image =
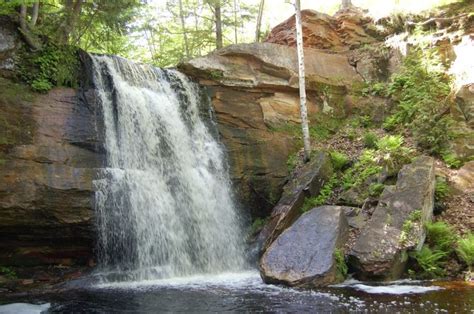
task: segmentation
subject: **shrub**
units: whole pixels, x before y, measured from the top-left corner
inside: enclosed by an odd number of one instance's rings
[[[432,247],[438,250],[448,253],[452,251],[453,246],[456,241],[456,236],[452,227],[448,224],[444,222],[439,221],[439,222],[430,223],[426,223],[425,226],[427,234],[427,241],[430,245]]]
[[[469,268],[469,272],[470,271],[472,270],[472,266],[474,266],[474,234],[470,233],[465,237],[460,239],[459,239],[457,243],[457,247],[456,251],[458,256],[462,261],[466,263]]]
[[[385,185],[381,183],[374,183],[369,186],[369,195],[373,197],[378,197],[383,191],[385,187]]]
[[[315,207],[325,204],[332,194],[335,187],[338,183],[337,176],[333,175],[324,185],[321,189],[319,194],[317,196],[309,198],[306,198],[302,207],[302,212],[305,212]]]
[[[364,134],[364,139],[363,137],[364,142],[364,146],[367,148],[375,149],[377,146],[377,142],[378,138],[376,134],[372,132],[368,132]]]
[[[416,140],[418,145],[429,152],[438,155],[446,148],[449,141],[454,135],[449,131],[453,119],[443,113],[450,107],[447,101],[450,90],[450,86],[451,78],[440,70],[439,61],[431,51],[423,52],[419,50],[410,54],[404,61],[401,71],[392,76],[390,85],[388,89],[389,93],[395,100],[397,104],[395,113],[387,119],[384,124],[384,128],[390,131],[401,128],[411,132]]]
[[[29,84],[36,91],[45,93],[54,86],[62,86],[77,87],[79,63],[77,57],[77,48],[70,46],[62,46],[49,42],[43,49],[36,53],[24,52],[20,54],[19,63],[19,72],[22,79]]]
[[[346,154],[335,151],[334,151],[330,153],[330,155],[332,163],[333,166],[336,171],[342,170],[349,162],[349,158]]]
[[[443,268],[443,261],[447,254],[448,253],[438,250],[431,250],[428,246],[424,245],[421,250],[416,252],[412,253],[412,256],[423,271],[422,277],[430,278],[441,277],[445,275],[445,272]]]

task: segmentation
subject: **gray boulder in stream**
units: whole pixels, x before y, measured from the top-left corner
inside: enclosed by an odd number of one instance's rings
[[[349,261],[356,270],[357,278],[365,280],[370,279],[393,280],[400,278],[405,268],[407,259],[407,251],[421,248],[424,242],[425,234],[423,227],[425,222],[431,220],[434,206],[435,172],[433,157],[420,157],[411,164],[404,166],[399,173],[397,181],[395,186],[387,186],[382,194],[379,202],[369,222],[364,226],[349,255]]]
[[[323,206],[315,208],[304,214],[290,227],[283,232],[269,247],[260,260],[260,272],[263,279],[266,283],[280,283],[291,286],[297,286],[310,288],[324,286],[334,283],[343,279],[338,273],[338,269],[335,259],[335,251],[343,246],[348,234],[348,226],[343,207],[335,206]]]

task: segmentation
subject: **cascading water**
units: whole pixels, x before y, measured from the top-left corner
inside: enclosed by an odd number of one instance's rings
[[[202,105],[206,105],[210,113],[210,107],[199,86],[177,71],[159,69],[148,66],[135,64],[119,57],[93,56],[94,80],[103,111],[107,164],[99,179],[95,181],[96,193],[97,222],[99,233],[98,258],[104,272],[109,272],[108,280],[142,280],[163,278],[201,273],[214,273],[240,269],[244,265],[243,248],[239,216],[232,200],[229,181],[223,151],[211,132],[213,127],[202,119]]]

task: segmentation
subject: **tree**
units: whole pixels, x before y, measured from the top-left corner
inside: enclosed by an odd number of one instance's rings
[[[183,10],[182,0],[179,0],[179,12],[181,23],[182,30],[184,42],[186,58],[190,59],[188,58],[190,57],[189,48],[187,34],[184,17]]]
[[[351,0],[342,0],[341,3],[341,9],[346,9],[351,7],[352,5]]]
[[[300,0],[295,0],[295,5],[296,17],[295,24],[296,22],[297,48],[298,61],[299,75],[299,82],[300,104],[301,126],[302,126],[304,149],[304,160],[305,162],[309,161],[311,148],[310,147],[310,143],[309,130],[307,116],[306,100],[305,81],[305,73],[304,56],[303,41],[302,30],[301,11]]]
[[[260,0],[259,8],[258,13],[257,21],[256,26],[256,30],[255,41],[258,42],[260,41],[261,28],[261,24],[263,15],[264,6],[265,2],[264,0]]]

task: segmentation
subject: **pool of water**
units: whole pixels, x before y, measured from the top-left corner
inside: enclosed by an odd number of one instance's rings
[[[474,313],[474,287],[461,284],[445,284],[441,286],[425,282],[401,281],[377,286],[350,280],[343,284],[324,289],[310,291],[263,284],[257,272],[246,272],[244,273],[232,273],[214,276],[200,276],[151,281],[101,284],[75,289],[70,289],[59,293],[25,297],[9,301],[10,305],[0,306],[0,313],[8,313],[9,307],[15,309],[10,313],[61,313],[65,312],[84,313],[146,313],[169,312],[221,312],[225,311],[268,312],[329,312],[336,313],[359,312],[399,312],[434,313],[439,312]],[[12,304],[17,302],[30,303],[28,304]]]

